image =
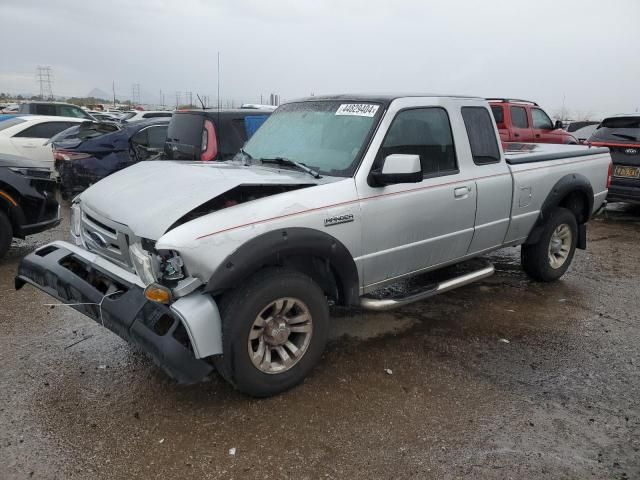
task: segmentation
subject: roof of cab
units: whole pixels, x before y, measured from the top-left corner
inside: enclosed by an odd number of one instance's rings
[[[307,101],[348,101],[365,102],[390,103],[394,100],[401,98],[416,97],[443,97],[463,99],[485,100],[479,96],[463,95],[444,94],[424,93],[392,93],[390,94],[345,94],[327,95],[306,97],[294,100],[288,103]]]

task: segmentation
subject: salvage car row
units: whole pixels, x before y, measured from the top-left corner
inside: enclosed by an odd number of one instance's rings
[[[563,133],[539,137],[543,143],[505,142],[505,135],[524,138],[523,125],[543,119],[537,105],[506,99],[490,102],[473,96],[339,96],[310,98],[285,104],[274,113],[257,110],[211,110],[175,112],[171,120],[153,119],[122,126],[87,121],[59,133],[51,141],[63,189],[68,196],[87,189],[72,200],[71,242],[52,242],[21,260],[15,287],[30,284],[68,304],[147,352],[171,376],[185,383],[201,381],[215,369],[240,390],[254,396],[271,396],[300,383],[320,359],[328,333],[328,305],[356,306],[377,311],[396,308],[484,278],[494,273],[491,263],[467,264],[469,260],[505,246],[521,246],[522,269],[537,281],[557,281],[570,265],[576,249],[586,249],[586,224],[610,193],[624,196],[628,190],[615,190],[615,181],[625,182],[640,178],[632,149],[634,116],[606,120],[599,126],[599,146],[579,146]],[[416,291],[381,297],[376,292],[387,285],[435,271],[439,277]],[[10,191],[0,199],[9,203],[6,223],[20,235],[34,226],[59,221],[59,216],[13,225],[21,209]],[[51,190],[41,184],[39,211],[52,211]],[[7,168],[36,186],[36,173],[13,165]],[[496,121],[497,108],[503,108],[501,121]]]

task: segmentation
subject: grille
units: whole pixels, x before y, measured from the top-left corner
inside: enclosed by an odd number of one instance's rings
[[[126,226],[113,222],[87,210],[84,206],[82,209],[81,228],[81,234],[83,242],[88,250],[101,256],[133,272],[134,271],[129,252],[129,246],[131,239],[131,235]]]

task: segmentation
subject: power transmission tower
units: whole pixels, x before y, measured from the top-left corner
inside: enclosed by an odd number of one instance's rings
[[[175,92],[176,104],[176,109],[178,109],[180,105],[181,97],[181,93],[177,91]]]
[[[192,92],[188,91],[186,92],[185,93],[185,103],[189,102],[188,103],[189,108],[193,107],[193,101]]]
[[[140,89],[140,85],[141,84],[137,83],[132,85],[132,103],[135,105],[140,105],[141,103]]]
[[[37,66],[37,79],[39,83],[40,91],[40,98],[44,100],[45,99],[53,99],[52,86],[52,72],[50,66]]]

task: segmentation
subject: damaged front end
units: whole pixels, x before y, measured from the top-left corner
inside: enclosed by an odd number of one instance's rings
[[[26,256],[21,262],[15,281],[15,286],[18,290],[27,283],[34,286],[99,323],[130,343],[141,348],[163,369],[180,383],[195,383],[203,380],[211,373],[213,366],[203,358],[222,353],[220,333],[220,319],[216,304],[210,296],[197,293],[178,299],[169,306],[147,300],[143,293],[144,285],[135,274],[83,249],[65,242],[53,242]]]

